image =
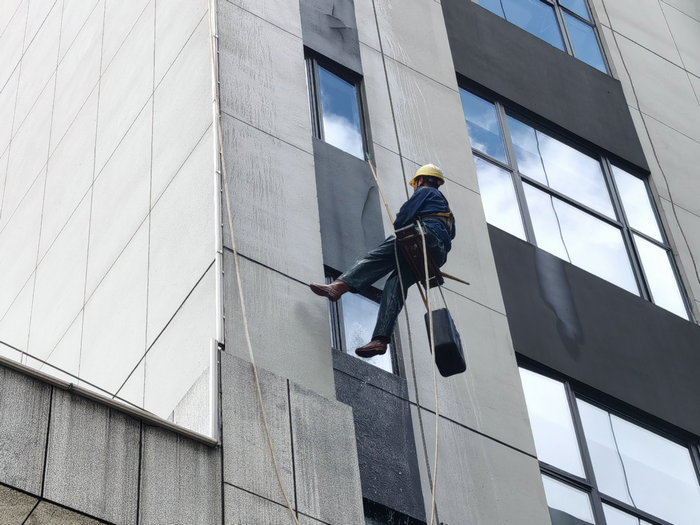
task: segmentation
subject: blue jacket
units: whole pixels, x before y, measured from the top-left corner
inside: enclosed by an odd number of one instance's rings
[[[394,222],[394,229],[400,229],[414,222],[418,219],[425,216],[437,213],[450,212],[449,204],[446,199],[438,189],[427,186],[422,186],[415,190],[410,199],[403,204],[398,213]],[[434,233],[442,242],[447,253],[451,248],[451,241],[455,236],[455,230],[454,219],[452,222],[452,227],[448,228],[445,221],[437,217],[429,217],[422,220],[423,225]]]

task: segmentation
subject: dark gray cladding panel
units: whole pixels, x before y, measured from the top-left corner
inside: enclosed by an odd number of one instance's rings
[[[300,0],[302,29],[304,45],[361,75],[362,73],[359,44],[353,0]]]
[[[457,73],[481,85],[533,113],[609,152],[648,171],[648,167],[619,81],[574,58],[468,0],[442,0],[442,6],[454,63]]]
[[[700,420],[697,409],[700,387],[697,375],[700,368],[700,326],[684,320],[659,307],[489,225],[489,231],[512,338],[516,352],[633,407],[696,435],[700,435]]]
[[[318,139],[314,139],[314,157],[324,263],[340,271],[347,270],[355,260],[383,241],[383,228],[379,195],[368,164],[362,160],[344,152]]]
[[[353,410],[363,497],[420,520],[426,520],[409,403],[405,380],[369,365],[352,356],[338,352],[333,352],[334,358],[336,394],[338,400],[351,406]]]

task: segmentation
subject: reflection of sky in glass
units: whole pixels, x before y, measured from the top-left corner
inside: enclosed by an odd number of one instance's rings
[[[345,343],[345,351],[349,354],[359,358],[354,352],[355,348],[362,346],[371,340],[379,307],[377,303],[359,294],[346,293],[341,297],[342,305],[342,313]],[[362,360],[389,372],[393,372],[391,357],[391,347],[389,346],[385,354]]]
[[[688,449],[647,430],[582,401],[577,400],[599,490],[603,493],[609,495],[676,525],[697,525],[700,521],[700,489]]]
[[[460,88],[460,96],[467,125],[472,148],[477,150],[505,163],[506,159],[504,146],[494,104],[486,101]]]
[[[607,73],[602,55],[593,28],[585,23],[566,13],[562,13],[566,24],[573,49],[574,56],[604,73]]]
[[[536,239],[537,246],[627,290],[638,295],[638,289],[620,230],[570,205],[535,188],[528,184],[523,184]]]
[[[354,85],[347,82],[319,66],[318,71],[321,99],[321,110],[323,123],[324,139],[327,143],[331,144],[359,158],[364,158],[363,151],[362,135],[356,89]]]
[[[633,235],[654,303],[668,310],[685,319],[689,319],[681,295],[669,258],[667,251],[634,234]]]
[[[662,238],[656,218],[650,201],[645,182],[641,179],[613,166],[612,171],[618,191],[622,201],[628,224],[639,231],[661,242]]]
[[[584,473],[568,404],[563,384],[559,382],[524,369],[519,369],[528,412],[539,460],[567,471],[584,478]]]
[[[626,513],[609,505],[603,504],[603,509],[605,518],[607,525],[652,525],[646,521]]]
[[[577,14],[586,20],[590,20],[586,7],[584,0],[559,0],[559,4],[564,7]]]
[[[478,4],[503,18],[563,51],[564,48],[561,35],[552,7],[538,0],[479,0]]]
[[[552,188],[585,205],[610,217],[615,217],[608,190],[598,161],[509,116],[508,123],[520,172]]]
[[[586,523],[595,524],[589,496],[585,493],[567,484],[561,482],[545,475],[542,475],[543,484],[548,506],[553,509],[557,509]]]
[[[480,192],[487,222],[516,236],[525,240],[525,234],[519,207],[517,201],[512,178],[510,173],[478,157],[474,158],[476,166]]]

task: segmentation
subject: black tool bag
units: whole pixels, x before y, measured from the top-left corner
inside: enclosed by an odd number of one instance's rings
[[[442,308],[432,312],[433,319],[435,354],[435,360],[440,373],[444,378],[466,371],[466,365],[460,336],[456,328],[453,320],[447,308]],[[430,338],[430,322],[428,312],[425,315],[425,321],[429,340]]]

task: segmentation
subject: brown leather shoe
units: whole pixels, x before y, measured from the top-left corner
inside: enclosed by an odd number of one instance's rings
[[[386,352],[388,343],[384,341],[379,339],[375,339],[363,346],[356,348],[355,353],[359,356],[364,358],[368,358],[377,355],[381,355]]]
[[[336,302],[345,293],[350,290],[350,286],[340,280],[336,280],[329,285],[319,284],[315,284],[313,283],[309,285],[312,292],[320,296],[328,298],[332,302]]]

